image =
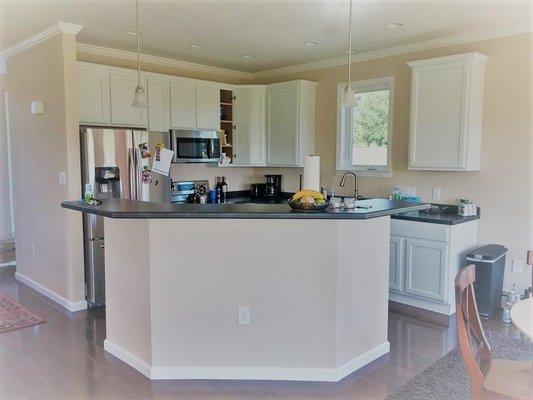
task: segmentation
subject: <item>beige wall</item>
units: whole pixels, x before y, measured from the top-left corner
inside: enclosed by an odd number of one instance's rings
[[[0,74],[0,241],[6,240],[12,238],[11,225],[11,219],[9,193],[8,158],[7,157],[7,144],[4,96],[4,92],[6,89],[6,74]]]
[[[50,290],[68,302],[73,303],[84,301],[83,280],[83,258],[81,214],[61,209],[60,202],[66,199],[76,199],[80,197],[80,176],[79,141],[77,121],[76,69],[75,36],[65,34],[59,34],[7,59],[7,66],[13,170],[17,259],[17,272]],[[33,100],[39,100],[44,102],[44,115],[31,115],[29,103]],[[58,175],[60,171],[68,171],[66,186],[59,186]],[[35,243],[35,256],[31,251],[31,243]]]
[[[442,187],[442,202],[455,204],[459,198],[469,198],[482,206],[482,214],[479,226],[479,244],[500,243],[509,247],[504,289],[509,289],[513,282],[518,282],[522,290],[531,284],[531,268],[525,265],[523,274],[516,274],[509,271],[512,258],[524,260],[526,249],[533,248],[533,207],[532,184],[533,170],[531,154],[533,149],[532,113],[532,73],[533,61],[532,43],[533,34],[523,34],[401,55],[352,64],[353,81],[389,76],[395,76],[394,114],[392,140],[392,167],[393,173],[391,178],[360,178],[360,192],[366,196],[388,196],[394,184],[416,186],[418,195],[425,201],[431,201],[431,188]],[[480,172],[435,172],[407,170],[410,99],[410,69],[406,62],[416,60],[475,51],[480,52],[490,57],[486,70],[481,168]],[[334,187],[338,190],[337,184],[339,177],[335,176],[336,117],[336,83],[346,82],[346,67],[334,67],[324,69],[290,74],[260,81],[266,83],[297,79],[306,79],[318,82],[316,125],[316,153],[321,156],[321,181],[329,188]],[[351,184],[347,191],[352,191]]]

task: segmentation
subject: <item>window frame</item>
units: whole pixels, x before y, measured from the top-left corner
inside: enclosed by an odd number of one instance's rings
[[[351,127],[353,120],[353,110],[342,107],[342,96],[347,82],[337,84],[337,138],[336,161],[336,173],[341,174],[349,170],[356,172],[359,176],[369,176],[390,177],[392,174],[391,166],[392,154],[392,140],[394,97],[394,90],[395,76],[388,76],[379,78],[358,81],[352,82],[352,87],[355,93],[362,93],[383,90],[389,90],[389,105],[388,126],[387,149],[387,166],[355,166],[351,164],[351,154],[353,146],[353,137]]]

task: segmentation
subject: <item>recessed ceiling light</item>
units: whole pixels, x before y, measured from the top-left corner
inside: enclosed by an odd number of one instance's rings
[[[191,46],[193,48],[203,48],[208,47],[204,44],[200,43],[192,43]]]
[[[318,41],[308,41],[304,42],[305,45],[310,46],[316,46],[320,45],[320,42]]]
[[[402,22],[391,22],[386,24],[386,27],[391,28],[399,28],[404,26],[405,24]]]
[[[125,34],[133,36],[137,36],[137,32],[136,31],[132,31],[128,30],[123,32],[125,33]]]
[[[254,59],[255,57],[254,55],[250,54],[244,54],[240,56],[244,59]]]

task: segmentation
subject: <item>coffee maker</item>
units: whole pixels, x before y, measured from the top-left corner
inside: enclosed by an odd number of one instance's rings
[[[279,201],[281,195],[282,189],[281,185],[282,175],[265,175],[266,180],[264,196],[265,200],[275,201]]]

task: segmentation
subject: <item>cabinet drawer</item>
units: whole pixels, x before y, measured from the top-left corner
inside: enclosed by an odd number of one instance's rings
[[[391,235],[399,236],[418,239],[425,239],[448,243],[450,240],[450,227],[445,225],[434,224],[423,222],[399,220],[391,219]]]

